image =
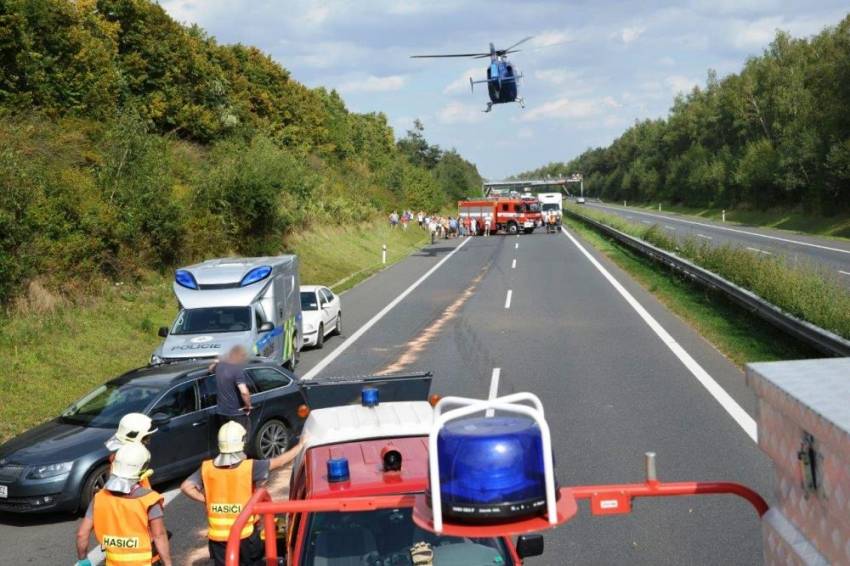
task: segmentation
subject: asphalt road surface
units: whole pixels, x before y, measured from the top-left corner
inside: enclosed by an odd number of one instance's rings
[[[804,262],[825,270],[835,275],[845,284],[850,286],[850,242],[808,235],[782,230],[734,224],[726,224],[696,217],[597,203],[587,203],[586,206],[614,214],[632,222],[647,225],[657,225],[662,229],[678,237],[691,237],[716,245],[730,244],[742,247],[753,253],[768,256],[781,254],[793,262]]]
[[[305,351],[299,371],[302,376],[360,374],[421,369],[434,372],[433,393],[485,397],[494,368],[500,368],[500,392],[532,391],[543,399],[556,453],[556,472],[561,485],[632,482],[643,480],[643,452],[656,451],[661,480],[725,480],[742,482],[769,496],[772,475],[769,463],[753,441],[755,398],[745,386],[742,373],[630,278],[567,231],[558,235],[499,236],[438,242],[342,294],[345,326],[342,337],[330,339],[323,350]],[[761,564],[761,535],[755,512],[746,503],[728,496],[637,501],[632,515],[594,519],[585,506],[569,524],[546,534],[546,553],[529,564]],[[75,519],[14,518],[0,515],[0,564],[73,564]],[[206,565],[203,510],[200,505],[170,491],[166,515],[176,564]],[[283,497],[286,472],[273,479],[273,494]],[[167,484],[159,489],[166,492],[177,486]]]

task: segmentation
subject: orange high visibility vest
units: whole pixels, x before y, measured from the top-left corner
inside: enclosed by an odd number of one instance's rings
[[[95,536],[105,553],[107,566],[150,566],[153,559],[153,548],[148,516],[148,509],[162,500],[162,496],[156,492],[151,492],[138,498],[122,497],[113,494],[106,489],[102,489],[95,495],[93,503],[93,519]]]
[[[205,495],[209,530],[208,537],[211,541],[226,542],[230,533],[231,528],[239,515],[253,494],[253,460],[247,459],[234,468],[217,468],[210,459],[202,463],[201,472]],[[250,536],[254,530],[255,516],[251,518],[240,533],[240,539],[244,539]]]

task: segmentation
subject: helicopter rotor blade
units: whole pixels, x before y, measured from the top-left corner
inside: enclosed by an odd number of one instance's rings
[[[498,52],[505,53],[511,52],[511,50],[512,50],[518,46],[532,39],[534,37],[532,36],[527,36],[514,44],[504,49],[498,50]]]
[[[488,53],[464,53],[462,54],[445,54],[423,55],[413,55],[409,58],[476,58],[491,55]]]

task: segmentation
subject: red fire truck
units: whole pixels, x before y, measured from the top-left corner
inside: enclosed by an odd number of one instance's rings
[[[485,225],[489,225],[490,232],[495,233],[501,230],[509,234],[517,234],[521,229],[526,233],[532,233],[534,229],[542,225],[542,216],[540,210],[539,203],[536,198],[506,198],[459,201],[458,206],[460,220],[466,224],[473,218],[477,220],[477,233],[483,233]]]

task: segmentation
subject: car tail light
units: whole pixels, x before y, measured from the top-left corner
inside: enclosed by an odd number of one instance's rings
[[[439,401],[440,401],[442,397],[440,395],[434,394],[429,397],[429,402],[431,406],[436,406]]]

